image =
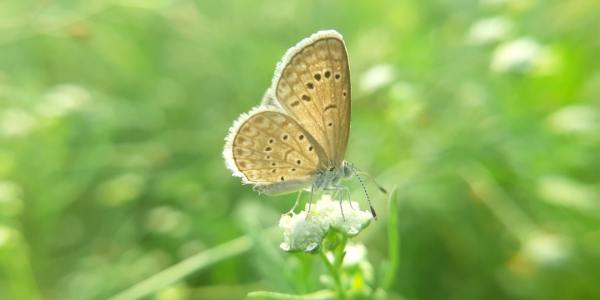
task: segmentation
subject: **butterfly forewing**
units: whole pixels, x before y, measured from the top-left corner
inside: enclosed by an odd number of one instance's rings
[[[321,159],[338,165],[343,159],[348,139],[350,119],[350,80],[347,53],[341,36],[334,32],[327,32],[316,34],[302,41],[295,47],[289,50],[284,57],[278,73],[276,73],[274,83],[275,98],[291,117],[299,123],[305,130],[309,132],[323,149],[326,156]]]
[[[323,151],[314,145],[314,139],[291,118],[278,111],[259,109],[259,111],[251,112],[249,116],[242,116],[237,127],[233,129],[232,136],[228,138],[228,145],[226,145],[226,160],[228,155],[232,156],[228,163],[229,167],[247,183],[252,183],[256,185],[266,185],[285,182],[302,182],[307,186],[315,174],[319,160],[317,153]]]

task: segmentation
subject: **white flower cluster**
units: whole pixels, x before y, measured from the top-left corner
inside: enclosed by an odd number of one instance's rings
[[[340,208],[339,201],[333,201],[329,195],[325,195],[308,210],[308,203],[304,210],[297,214],[295,213],[282,215],[278,226],[283,230],[284,240],[280,246],[283,251],[300,251],[311,252],[318,248],[322,240],[330,230],[335,230],[349,236],[355,236],[368,225],[372,217],[370,211],[361,211],[357,202],[343,201]]]

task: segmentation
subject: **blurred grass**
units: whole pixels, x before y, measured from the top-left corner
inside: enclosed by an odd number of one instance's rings
[[[284,50],[318,29],[334,28],[343,34],[347,42],[353,80],[353,122],[347,158],[377,176],[387,187],[398,186],[398,230],[403,242],[391,294],[420,299],[591,299],[600,297],[597,280],[600,276],[600,68],[599,3],[595,1],[484,0],[480,1],[262,1],[7,1],[0,2],[0,299],[97,299],[110,297],[184,259],[225,242],[276,224],[278,215],[291,207],[294,196],[262,198],[230,176],[220,156],[224,136],[233,119],[258,103]],[[279,252],[277,240],[262,240],[250,255],[233,258],[190,276],[155,296],[160,299],[234,299],[257,286],[284,292],[308,293],[317,291],[318,280],[311,277],[311,261]],[[362,237],[374,262],[388,260],[385,213]],[[386,207],[385,199],[372,187],[376,209]],[[500,18],[488,25],[479,21]]]

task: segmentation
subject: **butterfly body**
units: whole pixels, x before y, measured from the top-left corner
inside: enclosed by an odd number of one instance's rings
[[[325,189],[333,188],[337,187],[342,179],[352,176],[351,164],[344,160],[339,165],[335,166],[331,166],[323,170],[318,171],[314,183],[314,189],[317,191],[321,191]]]
[[[272,195],[288,193],[304,189],[314,191],[333,190],[340,189],[340,180],[351,175],[353,171],[352,165],[344,160],[344,156],[349,134],[351,105],[350,78],[347,53],[342,36],[334,30],[316,32],[288,50],[276,68],[271,87],[267,91],[261,104],[246,114],[242,114],[230,129],[223,153],[227,165],[234,175],[242,178],[242,183],[254,185],[254,189],[261,193]]]
[[[275,195],[284,194],[301,190],[305,190],[314,192],[318,192],[326,190],[337,190],[341,189],[340,183],[342,179],[351,177],[354,171],[353,170],[352,164],[346,161],[344,161],[338,166],[333,166],[318,170],[316,172],[313,177],[313,180],[304,181],[300,180],[292,181],[285,181],[280,183],[260,185],[262,184],[254,185],[254,190],[267,195]]]

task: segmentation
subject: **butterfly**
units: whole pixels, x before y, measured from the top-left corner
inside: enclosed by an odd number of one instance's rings
[[[267,90],[260,105],[243,114],[234,122],[227,135],[223,154],[227,167],[232,171],[233,175],[241,178],[244,184],[252,184],[257,192],[271,195],[284,194],[305,189],[315,192],[324,191],[348,191],[346,187],[340,185],[340,179],[355,175],[356,171],[352,164],[344,160],[349,134],[351,114],[351,85],[347,51],[342,35],[333,30],[319,31],[304,39],[288,50],[277,65],[271,86]],[[371,205],[371,212],[375,218],[375,213]]]

